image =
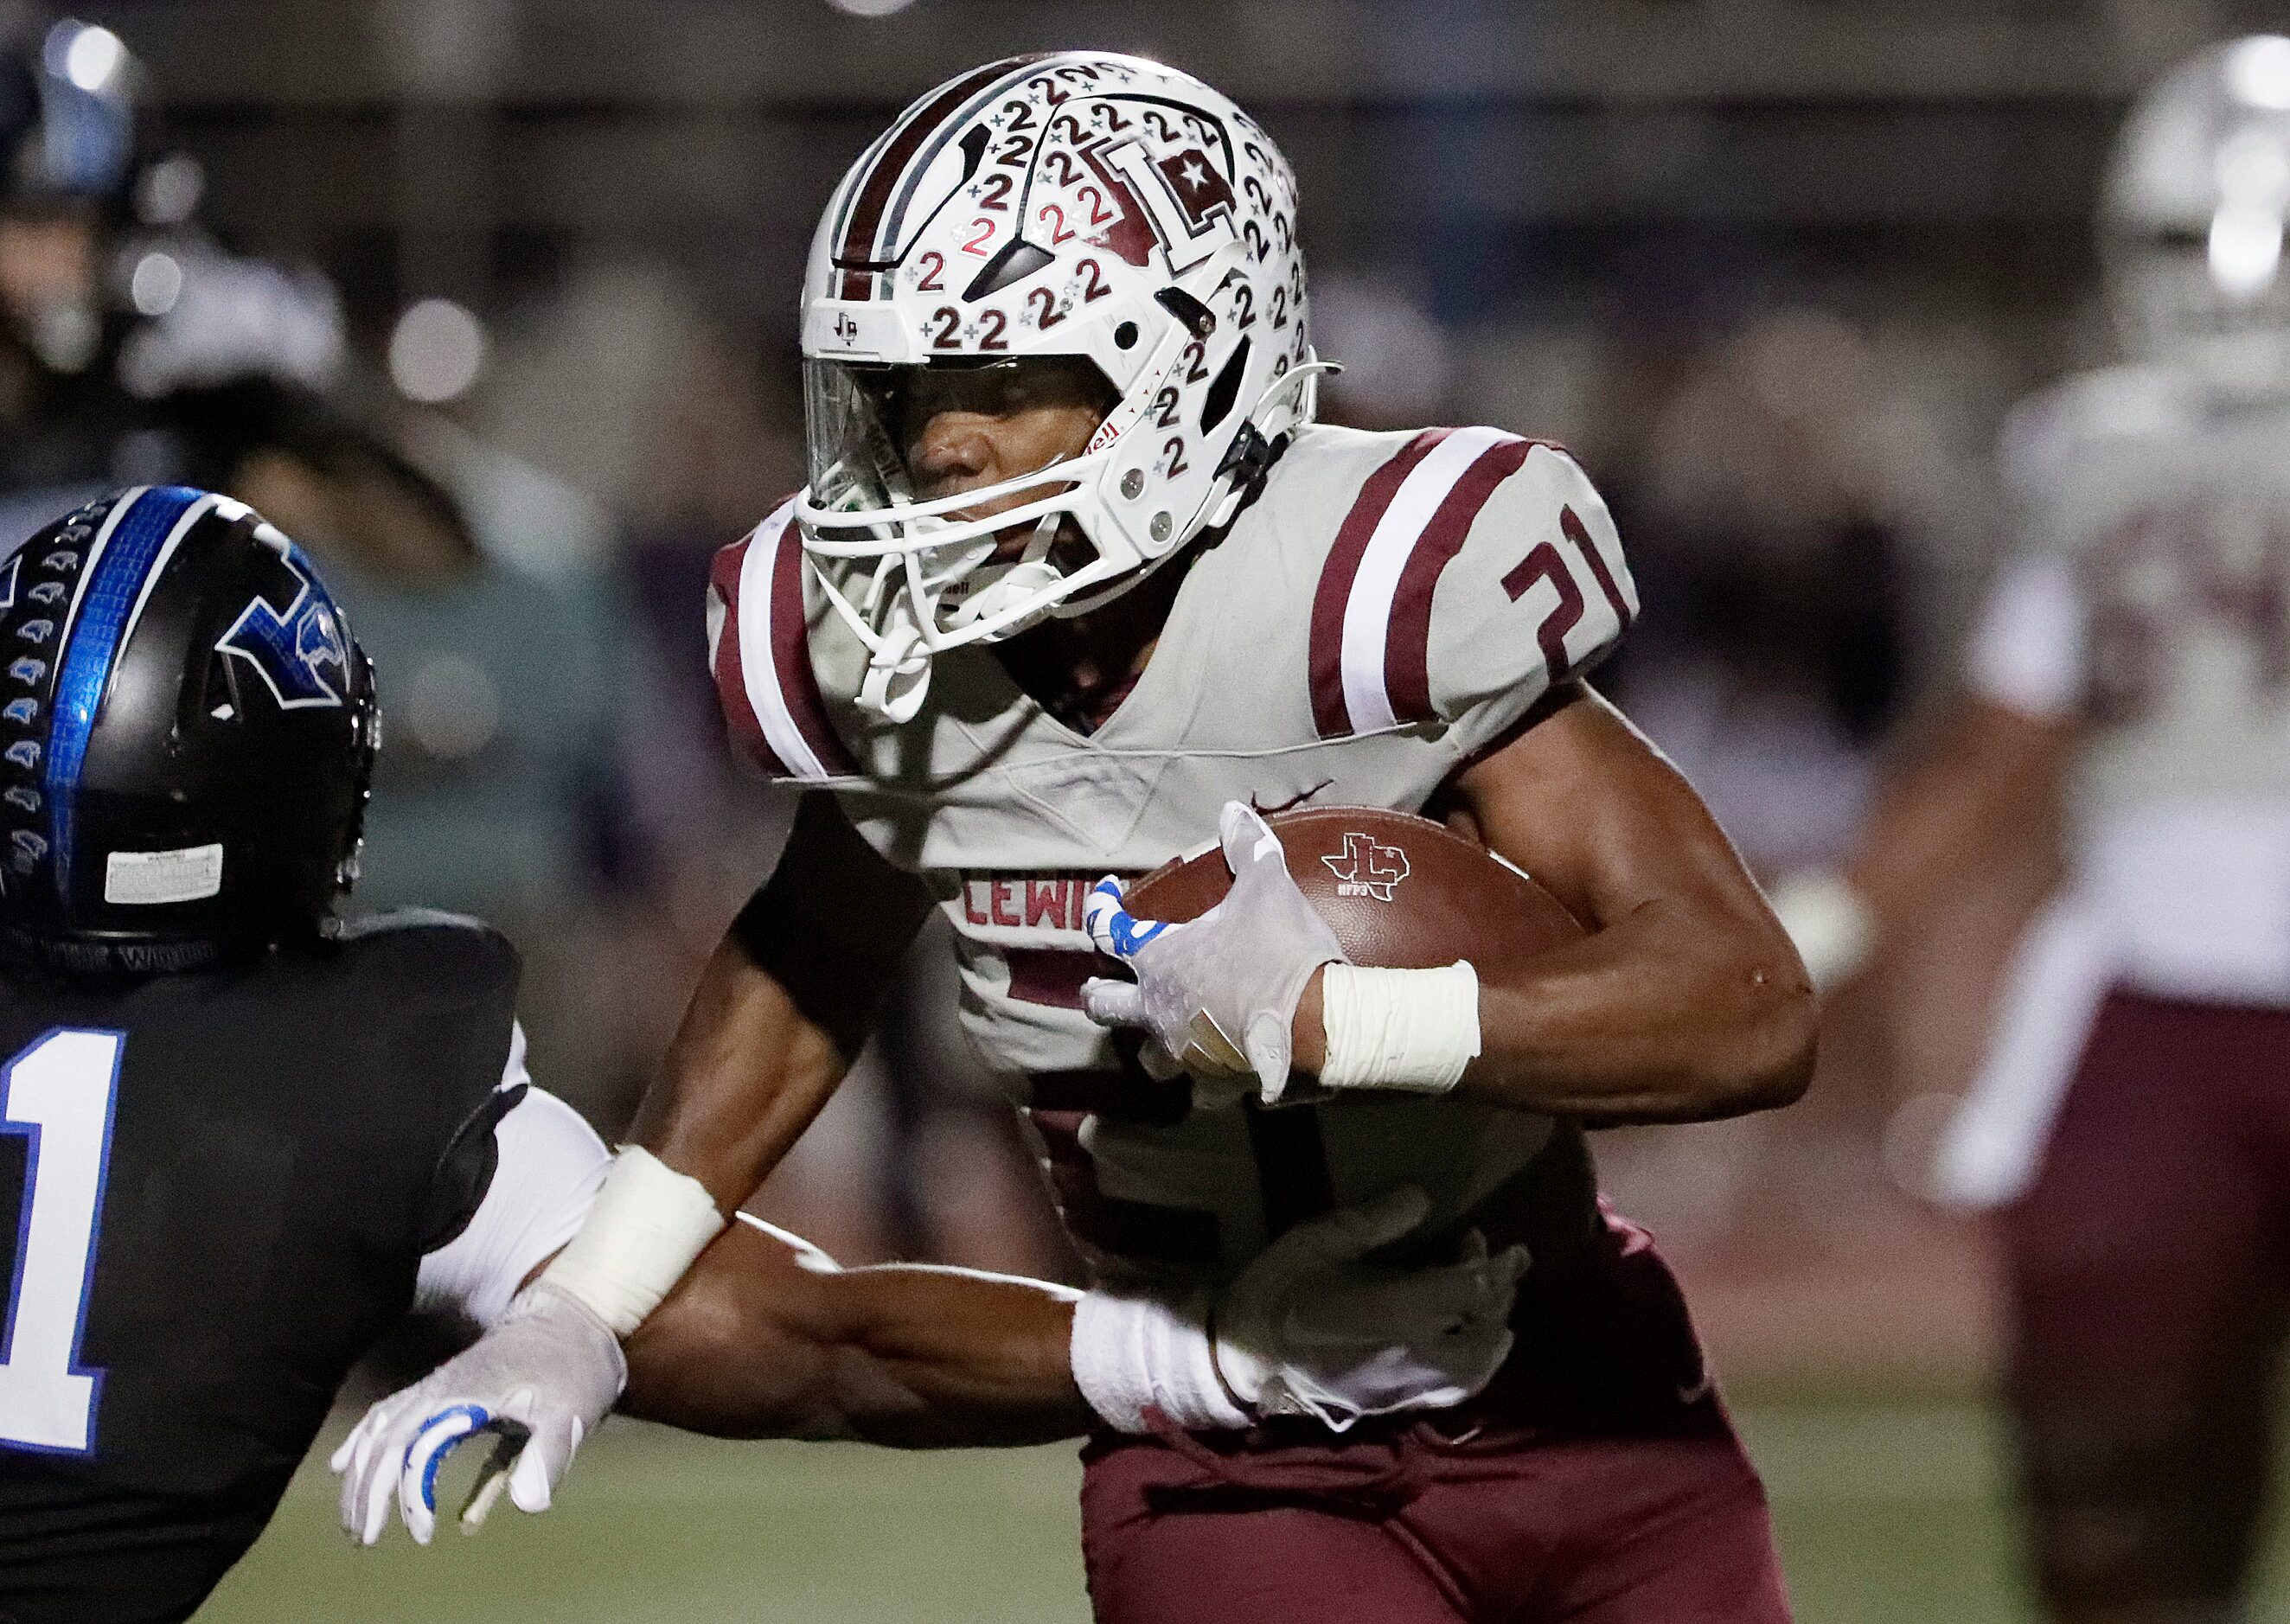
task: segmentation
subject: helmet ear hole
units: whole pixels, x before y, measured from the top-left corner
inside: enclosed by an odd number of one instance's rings
[[[1229,415],[1234,405],[1250,353],[1251,340],[1245,334],[1205,393],[1200,424],[1203,433],[1210,432]]]

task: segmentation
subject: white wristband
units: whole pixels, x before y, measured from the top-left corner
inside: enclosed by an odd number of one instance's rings
[[[1468,960],[1439,969],[1392,970],[1331,963],[1325,969],[1322,994],[1325,1057],[1317,1079],[1327,1089],[1382,1089],[1438,1094],[1452,1090],[1481,1049],[1477,972]]]
[[[1206,1326],[1205,1307],[1175,1306],[1153,1297],[1127,1297],[1093,1290],[1077,1302],[1069,1356],[1076,1383],[1092,1409],[1115,1430],[1137,1435],[1151,1430],[1143,1412],[1156,1408],[1173,1424],[1184,1430],[1245,1428],[1253,1422],[1225,1390]]]
[[[1816,990],[1828,992],[1852,977],[1867,962],[1877,944],[1877,922],[1867,902],[1845,878],[1833,873],[1808,872],[1786,876],[1773,891],[1770,904],[1799,956]]]
[[[581,1230],[542,1274],[540,1280],[589,1308],[620,1337],[627,1337],[653,1311],[725,1223],[705,1188],[698,1180],[667,1166],[640,1147],[623,1147],[606,1174],[589,1215]]]

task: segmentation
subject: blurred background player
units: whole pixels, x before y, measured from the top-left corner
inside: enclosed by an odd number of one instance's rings
[[[1987,1068],[1942,1147],[1940,1184],[1951,1200],[1999,1208],[2011,1316],[2007,1386],[2040,1594],[2055,1619],[2184,1624],[2238,1617],[2267,1487],[2290,1277],[2280,1246],[2290,1208],[2290,285],[2281,258],[2290,205],[2290,39],[2269,35],[2218,46],[2185,63],[2142,97],[2124,129],[2107,183],[2102,248],[2126,361],[2055,385],[2014,414],[2002,452],[2022,529],[1967,651],[1964,694],[1943,729],[1881,799],[1843,876],[1800,878],[1779,900],[1815,976],[1833,984],[1923,924],[1952,889],[2064,827],[2065,878],[2021,945]]]

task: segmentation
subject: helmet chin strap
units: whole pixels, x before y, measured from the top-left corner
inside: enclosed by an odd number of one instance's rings
[[[901,624],[881,634],[880,645],[870,655],[857,699],[861,708],[902,724],[918,713],[930,686],[932,657],[922,646],[919,629],[909,624]]]
[[[1070,619],[1085,615],[1108,605],[1138,588],[1171,560],[1181,555],[1197,534],[1229,524],[1248,495],[1253,476],[1244,471],[1225,490],[1213,490],[1204,505],[1205,520],[1193,527],[1185,543],[1180,543],[1096,592],[1066,598],[1045,611],[1050,618]],[[1301,364],[1269,383],[1246,417],[1248,427],[1261,436],[1263,425],[1273,418],[1271,408],[1286,393],[1324,374],[1332,376],[1342,372],[1341,364],[1315,359]]]

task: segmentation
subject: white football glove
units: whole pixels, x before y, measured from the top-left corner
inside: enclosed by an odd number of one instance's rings
[[[1402,1187],[1358,1205],[1300,1223],[1259,1254],[1214,1300],[1093,1291],[1077,1304],[1072,1343],[1073,1375],[1090,1406],[1117,1431],[1149,1431],[1149,1408],[1184,1430],[1239,1429],[1267,1415],[1309,1415],[1338,1431],[1364,1416],[1453,1406],[1479,1393],[1508,1357],[1514,1341],[1507,1322],[1529,1256],[1517,1245],[1490,1258],[1483,1237],[1473,1232],[1453,1264],[1406,1268],[1365,1260],[1368,1252],[1401,1238],[1422,1220],[1429,1204],[1420,1188]]]
[[[581,1443],[611,1409],[625,1384],[628,1368],[617,1338],[587,1307],[541,1282],[522,1292],[508,1313],[468,1348],[420,1381],[374,1404],[331,1459],[330,1468],[340,1476],[343,1526],[360,1544],[374,1545],[387,1526],[393,1488],[407,1529],[419,1544],[429,1543],[435,1530],[436,1476],[448,1453],[479,1432],[494,1436],[494,1446],[460,1517],[466,1532],[480,1527],[505,1486],[513,1503],[528,1514],[546,1510]]]
[[[1298,1004],[1315,970],[1330,962],[1349,962],[1336,938],[1289,876],[1280,840],[1252,807],[1229,801],[1220,816],[1221,843],[1234,881],[1226,897],[1195,920],[1180,924],[1134,919],[1121,907],[1123,886],[1110,876],[1098,882],[1085,903],[1085,921],[1099,949],[1131,966],[1135,982],[1092,978],[1083,987],[1085,1009],[1101,1024],[1141,1028],[1189,1072],[1214,1081],[1253,1077],[1264,1103],[1277,1102],[1287,1084],[1293,1056],[1292,1028]]]
[[[1479,1393],[1509,1356],[1515,1340],[1508,1324],[1518,1282],[1531,1260],[1523,1244],[1490,1256],[1484,1236],[1472,1230],[1452,1265],[1405,1268],[1365,1261],[1365,1254],[1404,1236],[1421,1221],[1429,1205],[1421,1189],[1411,1186],[1293,1228],[1251,1263],[1222,1292],[1215,1309],[1216,1359],[1229,1386],[1261,1414],[1307,1414],[1340,1431],[1359,1417],[1453,1406]]]

